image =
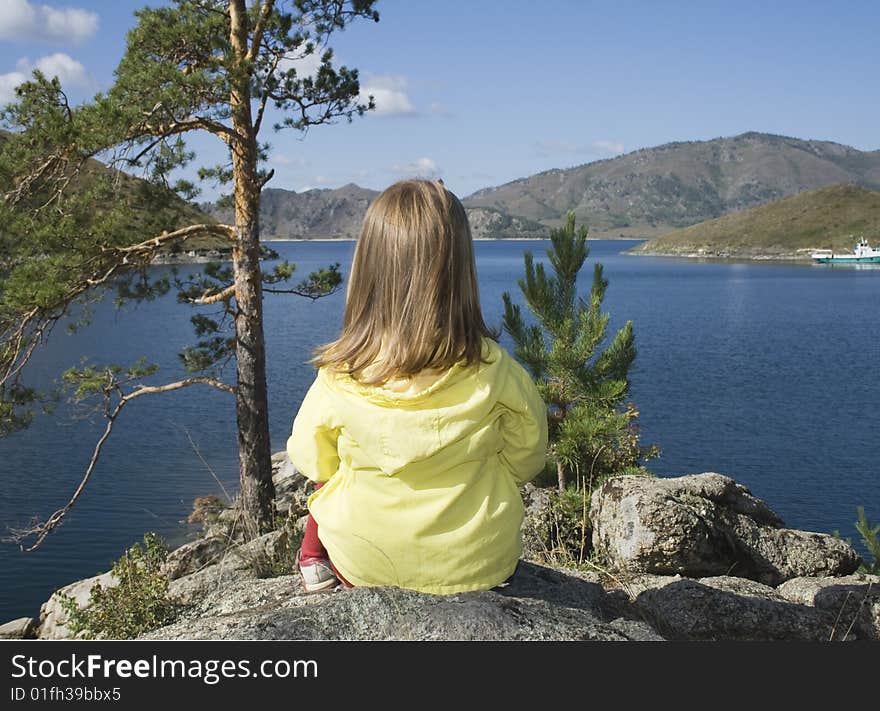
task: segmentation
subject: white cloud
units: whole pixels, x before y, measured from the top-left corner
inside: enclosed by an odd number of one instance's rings
[[[407,80],[403,77],[368,75],[361,87],[359,102],[366,103],[371,95],[375,101],[375,110],[369,114],[380,117],[415,115],[417,112],[407,93]]]
[[[411,163],[405,164],[396,164],[391,167],[392,172],[411,177],[434,178],[439,177],[441,172],[434,160],[428,157],[422,157]]]
[[[81,63],[64,53],[54,53],[54,54],[42,57],[34,64],[34,68],[38,69],[49,77],[58,77],[63,86],[68,85],[84,89],[92,84],[92,80],[85,68]],[[19,61],[19,69],[27,65],[27,59]]]
[[[0,104],[8,103],[15,100],[15,88],[22,83],[30,79],[32,71],[37,68],[50,78],[58,76],[63,87],[84,88],[93,88],[94,81],[81,63],[64,53],[55,53],[40,58],[36,62],[32,62],[27,58],[23,58],[18,61],[16,71],[0,75]]]
[[[27,76],[20,72],[12,72],[0,75],[0,104],[4,105],[16,101],[15,88],[28,79]]]
[[[0,5],[0,39],[16,41],[35,41],[79,44],[95,35],[99,26],[99,18],[97,14],[83,9],[75,8],[58,9],[44,4],[35,4],[27,0],[4,0]]]

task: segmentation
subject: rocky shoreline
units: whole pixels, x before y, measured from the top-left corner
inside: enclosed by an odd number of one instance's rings
[[[281,452],[273,457],[277,512],[292,524],[244,544],[235,532],[235,508],[218,510],[216,500],[204,499],[194,515],[206,519],[204,535],[172,551],[163,565],[170,593],[183,610],[175,623],[144,635],[144,639],[467,640],[834,640],[880,640],[880,576],[855,572],[862,561],[850,544],[833,535],[788,529],[768,505],[730,478],[712,472],[671,478],[624,476],[612,478],[591,494],[591,545],[607,565],[572,569],[546,565],[547,532],[553,526],[551,492],[528,485],[523,489],[526,512],[523,559],[511,581],[492,590],[444,596],[430,595],[389,587],[343,589],[311,595],[304,593],[298,574],[269,577],[256,561],[273,560],[290,548],[289,535],[303,524],[310,485]],[[27,617],[0,626],[0,638],[66,639],[73,636],[56,592],[42,607],[39,621]],[[111,572],[70,584],[59,591],[85,605],[94,584],[114,585]]]
[[[185,264],[202,264],[216,262],[231,262],[233,258],[232,247],[224,248],[198,249],[188,250],[182,249],[175,251],[169,250],[156,254],[151,261],[151,265],[155,266]],[[263,244],[261,248],[261,260],[272,260],[279,259],[280,255],[273,249]]]
[[[188,264],[201,264],[213,262],[227,262],[232,261],[232,250],[230,249],[193,250],[176,252],[166,252],[158,254],[151,259],[151,265],[158,266],[165,265]]]

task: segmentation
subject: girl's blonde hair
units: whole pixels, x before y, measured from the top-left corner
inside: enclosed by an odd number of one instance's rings
[[[427,368],[443,370],[462,360],[469,365],[481,361],[483,337],[496,338],[482,318],[470,226],[462,202],[439,181],[405,180],[392,185],[382,192],[368,208],[354,256],[348,287],[342,333],[338,339],[318,349],[312,363],[346,373],[366,384],[382,384],[393,378],[411,376]]]

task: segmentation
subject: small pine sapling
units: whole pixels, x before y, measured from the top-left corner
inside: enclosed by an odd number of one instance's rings
[[[589,300],[585,301],[577,295],[577,277],[588,255],[587,230],[583,225],[576,229],[574,212],[569,212],[564,226],[550,231],[551,247],[546,253],[554,274],[549,276],[542,263],[536,263],[531,252],[525,252],[525,278],[518,281],[526,304],[538,323],[526,324],[520,306],[514,304],[509,293],[505,292],[503,326],[514,342],[514,355],[532,374],[548,407],[550,446],[549,458],[555,463],[559,490],[565,491],[572,473],[578,474],[577,485],[590,479],[590,489],[600,476],[637,468],[639,459],[657,455],[657,448],[642,449],[634,419],[639,415],[632,403],[622,404],[630,388],[628,373],[636,354],[632,322],[628,320],[603,349],[610,316],[600,310],[608,284],[601,263],[594,264]]]

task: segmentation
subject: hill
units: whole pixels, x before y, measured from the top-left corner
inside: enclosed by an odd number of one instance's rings
[[[87,159],[79,173],[72,178],[69,188],[74,194],[82,194],[95,187],[97,182],[103,180],[113,186],[113,206],[123,203],[130,209],[130,220],[117,226],[134,243],[156,236],[164,230],[172,230],[192,224],[216,222],[212,217],[164,186],[156,185],[118,169],[110,167],[95,159]],[[188,251],[199,255],[207,253],[232,253],[227,241],[214,235],[196,235],[186,241],[185,245],[177,246],[172,255],[170,250],[163,250],[157,257],[157,261],[189,261]],[[92,213],[97,217],[107,213],[111,201],[95,200]],[[13,134],[0,130],[0,146]]]
[[[263,239],[357,239],[363,218],[368,206],[379,193],[353,184],[348,184],[336,189],[314,189],[297,193],[291,190],[267,188],[262,191],[260,215]],[[469,208],[468,214],[474,238],[535,237],[539,238],[547,236],[547,227],[531,220],[512,217],[494,208]],[[201,208],[223,222],[232,220],[231,210],[206,202]]]
[[[99,177],[109,177],[116,185],[116,201],[127,203],[131,211],[131,220],[121,228],[131,235],[132,243],[155,236],[165,230],[169,231],[190,225],[217,222],[214,218],[204,212],[197,206],[182,199],[178,194],[163,186],[154,184],[120,170],[111,168],[96,160],[90,159],[85,166],[79,185],[84,190]],[[158,251],[154,260],[158,263],[202,261],[209,256],[213,259],[231,257],[231,246],[227,240],[216,235],[196,235],[183,242]],[[102,208],[96,205],[96,214],[100,214]],[[162,206],[156,209],[157,204]]]
[[[873,245],[880,241],[880,192],[847,183],[794,195],[762,206],[747,209],[669,233],[631,249],[629,253],[712,257],[808,259],[811,251],[824,248],[850,252],[858,235],[864,235]]]
[[[589,226],[591,237],[650,237],[798,193],[836,184],[852,183],[880,190],[880,151],[864,152],[841,144],[752,132],[732,137],[701,141],[671,143],[563,170],[551,170],[474,193],[464,200],[466,206],[496,209],[505,214],[553,226],[560,225],[566,211],[573,208],[579,219]]]

